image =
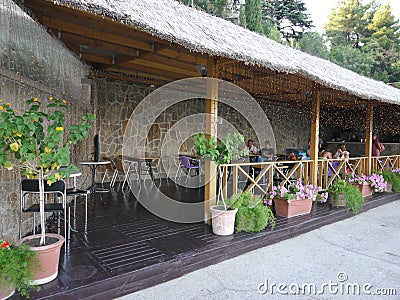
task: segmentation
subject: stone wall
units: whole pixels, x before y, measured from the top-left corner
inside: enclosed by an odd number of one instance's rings
[[[100,79],[96,81],[97,90],[98,129],[101,136],[101,155],[114,157],[122,153],[122,146],[124,130],[133,111],[140,101],[153,91],[153,87],[113,80],[106,80]],[[160,156],[160,148],[167,134],[179,144],[177,149],[181,152],[190,153],[194,150],[192,132],[197,132],[205,123],[205,99],[191,99],[174,104],[167,108],[156,120],[149,130],[146,137],[146,151],[149,156]],[[286,148],[306,148],[310,135],[310,117],[307,112],[300,112],[295,108],[268,105],[264,108],[269,119],[275,136],[278,153],[284,153]],[[264,141],[258,141],[255,132],[250,126],[249,122],[227,105],[219,103],[219,115],[230,123],[244,135],[245,140],[253,138],[258,148],[263,145]],[[174,124],[188,116],[184,126],[179,126],[179,130],[174,129]],[[203,115],[190,117],[197,114]]]

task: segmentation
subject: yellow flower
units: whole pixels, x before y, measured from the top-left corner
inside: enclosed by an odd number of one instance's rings
[[[10,149],[15,152],[18,152],[19,148],[19,146],[17,142],[13,142],[15,143],[10,144]]]
[[[19,110],[15,109],[14,112],[17,113],[18,111]]]
[[[33,101],[36,102],[38,101],[38,98],[34,97],[36,98],[33,98]]]
[[[0,99],[0,103],[2,103],[4,101]]]
[[[55,176],[56,179],[58,180],[62,179],[62,176],[58,173],[56,173]]]
[[[52,153],[51,152],[52,149],[48,147],[44,147],[46,148],[44,149],[46,154]]]
[[[62,100],[62,101],[65,105],[67,103],[65,99]]]
[[[11,105],[11,103],[7,102],[6,105],[10,107]]]
[[[64,130],[63,127],[56,127],[55,130],[58,131],[63,131]]]
[[[51,97],[47,98],[51,101],[53,100],[53,97]]]
[[[0,111],[3,110],[3,106],[0,105]]]

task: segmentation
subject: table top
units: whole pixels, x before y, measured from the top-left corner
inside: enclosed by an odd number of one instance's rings
[[[83,162],[79,162],[79,164],[84,165],[101,165],[110,164],[110,161],[96,161],[98,162],[94,161],[81,161]]]
[[[78,177],[82,175],[82,173],[80,172],[76,172],[72,173],[68,176],[72,178],[74,177]]]
[[[123,157],[123,160],[128,161],[145,161],[160,160],[160,157]]]

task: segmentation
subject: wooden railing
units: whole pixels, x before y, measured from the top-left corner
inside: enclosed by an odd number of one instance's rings
[[[277,185],[284,186],[300,179],[305,185],[311,181],[311,167],[314,161],[306,160],[298,161],[287,161],[256,163],[239,163],[225,164],[220,166],[222,174],[222,184],[225,197],[229,194],[235,193],[240,189],[264,194],[271,190],[273,185]],[[318,160],[318,169],[317,184],[325,190],[332,184],[334,180],[339,178],[343,179],[347,176],[353,174],[367,174],[367,169],[368,157],[356,157],[345,159],[322,159]],[[394,155],[390,156],[373,157],[371,162],[372,172],[381,171],[388,169],[400,169],[400,155]]]

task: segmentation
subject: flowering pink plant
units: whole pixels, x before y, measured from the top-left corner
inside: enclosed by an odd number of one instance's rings
[[[287,188],[283,186],[273,186],[272,191],[267,194],[265,202],[269,202],[272,198],[278,197],[287,199],[289,204],[292,200],[303,200],[311,198],[313,201],[326,202],[328,198],[328,192],[321,193],[322,189],[319,185],[315,187],[312,184],[304,185],[300,179],[294,184],[292,184]]]
[[[386,191],[387,183],[382,175],[373,173],[371,176],[367,176],[363,174],[361,175],[353,175],[349,178],[348,179],[349,182],[355,184],[361,184],[361,185],[365,184],[369,184],[372,188],[374,192],[382,192]]]
[[[376,175],[375,173],[370,176],[369,177],[370,184],[374,192],[376,192],[381,193],[385,191],[387,187],[387,183],[384,178],[383,175],[377,174]]]

